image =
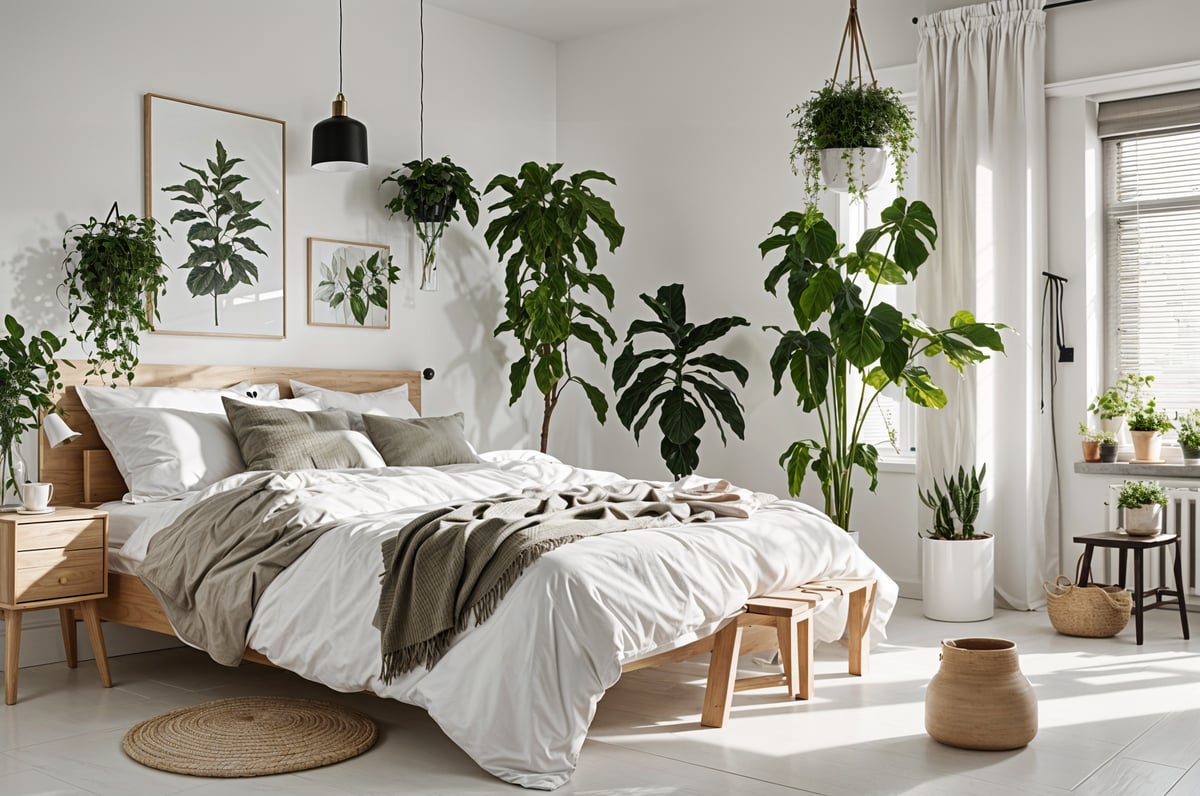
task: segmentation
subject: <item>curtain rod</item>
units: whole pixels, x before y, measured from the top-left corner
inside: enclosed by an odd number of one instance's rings
[[[1090,2],[1093,0],[1059,0],[1058,2],[1048,3],[1044,8],[1045,10],[1049,10],[1061,7]],[[919,18],[914,16],[912,19],[912,24],[918,24]]]

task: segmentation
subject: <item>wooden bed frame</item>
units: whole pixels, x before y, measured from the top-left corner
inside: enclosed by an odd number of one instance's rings
[[[128,488],[74,388],[83,384],[85,368],[62,367],[64,391],[55,399],[67,422],[81,437],[62,447],[50,448],[43,432],[39,434],[39,480],[55,483],[53,504],[89,507],[122,499]],[[409,400],[419,412],[421,407],[421,374],[417,371],[328,369],[264,366],[211,366],[145,364],[137,366],[134,386],[220,389],[243,381],[278,384],[281,397],[292,397],[289,379],[348,392],[372,392],[408,384]],[[109,572],[107,598],[97,601],[99,616],[103,620],[172,636],[176,636],[159,602],[136,576]],[[624,665],[624,672],[685,660],[712,651],[714,639],[713,635],[663,653]],[[766,627],[747,628],[740,647],[743,654],[777,647],[775,630]],[[258,652],[247,649],[242,660],[268,665],[274,665]]]

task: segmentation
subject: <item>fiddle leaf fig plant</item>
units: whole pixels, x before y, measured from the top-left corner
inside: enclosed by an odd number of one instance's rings
[[[779,231],[759,245],[763,255],[782,249],[783,257],[766,278],[765,289],[774,294],[783,282],[797,328],[764,327],[780,335],[771,363],[775,394],[780,393],[785,376],[791,381],[801,411],[816,416],[821,436],[795,441],[781,456],[791,495],[798,496],[808,470],[815,472],[821,484],[826,514],[843,529],[850,530],[853,489],[850,478],[856,467],[868,474],[872,491],[877,486],[878,452],[874,446],[861,441],[864,423],[880,394],[891,385],[916,406],[941,409],[948,399],[921,361],[938,356],[960,371],[1005,350],[1000,332],[1005,324],[979,322],[968,310],[956,311],[945,328],[933,328],[915,315],[904,316],[897,308],[876,298],[880,284],[904,284],[916,278],[938,237],[934,215],[924,203],[900,198],[882,212],[882,224],[865,231],[852,251],[844,253],[831,224],[814,208],[784,215],[774,226]]]
[[[677,480],[691,474],[699,467],[699,433],[705,424],[705,408],[718,426],[723,443],[727,443],[724,421],[739,438],[744,439],[745,425],[742,405],[734,390],[721,379],[720,374],[732,374],[744,388],[749,376],[747,369],[739,362],[715,353],[699,353],[702,348],[719,339],[736,327],[750,325],[743,317],[721,317],[697,326],[687,321],[683,285],[674,284],[660,287],[654,298],[642,293],[640,299],[654,312],[655,320],[635,320],[628,329],[624,351],[616,358],[613,368],[614,387],[620,395],[615,410],[622,424],[633,431],[636,439],[657,410],[663,438],[659,448],[664,462]],[[667,338],[667,346],[637,351],[632,338],[641,334],[661,335]]]
[[[74,335],[85,349],[89,368],[85,376],[97,375],[104,381],[123,379],[132,384],[137,363],[140,333],[151,329],[153,320],[157,319],[156,298],[164,292],[167,279],[167,268],[157,247],[165,230],[153,217],[121,216],[115,202],[106,220],[102,222],[93,217],[66,230],[63,241],[65,278],[59,289],[61,297],[65,293],[68,316]],[[81,332],[75,327],[81,315],[87,318],[87,327]]]
[[[239,284],[254,285],[259,277],[258,266],[248,258],[253,255],[268,256],[249,233],[258,228],[270,229],[269,225],[252,214],[264,200],[248,201],[238,188],[250,178],[235,173],[234,168],[243,158],[230,158],[221,141],[215,140],[216,160],[206,159],[206,168],[193,167],[183,163],[178,164],[196,176],[183,183],[164,187],[163,191],[177,193],[171,198],[185,206],[172,216],[171,222],[195,222],[188,228],[187,239],[192,252],[181,268],[190,270],[185,284],[193,297],[212,296],[214,325],[219,326],[219,297],[228,294]]]
[[[501,191],[508,195],[488,208],[496,214],[484,234],[487,242],[505,262],[505,320],[496,327],[494,334],[511,333],[522,349],[522,356],[510,367],[511,404],[516,402],[525,390],[531,373],[544,402],[540,450],[547,451],[552,416],[564,390],[574,382],[584,390],[599,422],[605,422],[609,404],[603,391],[571,371],[572,342],[587,344],[604,364],[608,361],[604,342],[616,343],[616,333],[603,313],[590,298],[594,290],[610,312],[614,304],[614,290],[609,278],[597,272],[598,246],[588,233],[594,227],[606,239],[610,253],[621,245],[625,231],[609,202],[592,191],[588,183],[598,181],[615,184],[613,177],[598,171],[584,171],[567,178],[555,177],[563,165],[527,162],[516,176],[497,175],[484,192]]]
[[[32,334],[25,340],[26,329],[12,316],[7,314],[4,320],[4,334],[0,338],[0,487],[0,493],[16,488],[15,448],[23,434],[39,428],[42,413],[58,411],[50,396],[63,389],[57,354],[66,342],[48,331]]]
[[[478,222],[479,212],[478,203],[479,193],[467,171],[453,162],[448,156],[436,161],[429,158],[407,162],[384,179],[381,185],[391,182],[396,183],[397,193],[385,206],[394,214],[400,213],[414,224],[417,235],[423,246],[422,289],[430,286],[436,263],[437,247],[449,223],[460,219],[458,209],[460,205],[472,229]]]

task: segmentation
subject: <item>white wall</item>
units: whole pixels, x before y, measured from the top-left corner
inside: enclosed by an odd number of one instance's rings
[[[789,170],[787,158],[792,138],[786,112],[830,76],[845,14],[845,4],[762,0],[752,4],[731,2],[651,24],[558,45],[558,156],[571,169],[600,168],[618,178],[618,187],[609,192],[628,231],[624,247],[604,264],[616,283],[619,303],[613,319],[619,332],[642,311],[634,296],[671,281],[684,282],[694,319],[741,313],[755,325],[751,330],[739,330],[724,343],[728,352],[748,364],[754,376],[743,396],[747,409],[748,438],[723,449],[713,429],[706,430],[701,471],[722,474],[758,489],[786,493],[786,482],[775,460],[789,441],[814,433],[814,424],[797,410],[787,393],[772,397],[767,363],[774,342],[758,327],[787,320],[786,303],[765,293],[760,285],[770,263],[761,262],[756,247],[782,212],[802,206],[802,184]],[[1200,6],[1189,0],[1108,0],[1048,12],[1048,82],[1054,82],[1193,59],[1197,54],[1192,33],[1200,22]],[[861,485],[856,495],[855,524],[862,532],[864,545],[912,595],[917,580],[915,479],[909,472],[887,472],[874,496]],[[558,425],[555,451],[595,465],[662,477],[656,431],[645,434],[640,449],[613,419],[603,435],[585,411],[571,424]],[[914,63],[918,42],[911,15],[963,5],[958,0],[903,3],[863,0],[860,9],[875,68]],[[1051,113],[1052,202],[1050,227],[1057,231],[1059,216],[1080,214],[1084,156],[1057,126]],[[1065,470],[1078,455],[1073,430],[1086,402],[1080,373],[1090,354],[1081,328],[1071,330],[1079,365],[1065,366],[1061,421]],[[1104,511],[1095,498],[1103,489],[1068,473],[1063,484],[1071,529],[1098,526]],[[1085,243],[1074,221],[1052,238],[1053,267],[1072,275]],[[1084,307],[1081,279],[1068,292],[1069,311],[1077,315]],[[810,483],[803,497],[816,504],[819,494]]]
[[[311,126],[328,115],[337,88],[337,3],[333,0],[211,0],[201,3],[124,0],[120,3],[61,0],[6,2],[0,5],[0,97],[5,109],[0,130],[0,315],[11,312],[28,327],[66,333],[66,314],[53,295],[61,278],[62,232],[71,224],[105,214],[116,199],[125,213],[142,213],[142,94],[152,92],[283,119],[287,124],[287,340],[271,341],[149,335],[140,352],[145,362],[435,369],[438,377],[424,389],[425,410],[436,415],[464,409],[481,446],[523,445],[529,431],[524,415],[508,409],[503,380],[504,350],[490,335],[500,313],[500,272],[482,241],[487,214],[473,233],[463,223],[448,232],[439,293],[417,293],[413,283],[415,249],[406,223],[389,217],[382,204],[391,196],[376,187],[389,170],[418,157],[418,48],[416,0],[346,0],[345,87],[352,115],[369,127],[371,167],[363,173],[319,174],[309,167]],[[555,47],[546,41],[427,6],[426,154],[449,154],[470,171],[481,187],[497,172],[514,173],[525,160],[551,160],[555,152]],[[332,329],[306,326],[306,239],[309,235],[387,243],[406,274],[392,295],[396,309],[390,331]],[[38,644],[27,636],[28,664]],[[66,355],[81,353],[73,342]]]

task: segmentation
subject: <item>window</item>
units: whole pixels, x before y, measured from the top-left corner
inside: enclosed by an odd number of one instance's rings
[[[1100,111],[1100,133],[1104,142],[1106,324],[1109,336],[1105,354],[1111,381],[1124,372],[1155,376],[1154,393],[1160,408],[1173,415],[1200,405],[1200,92],[1183,92],[1102,104]]]

